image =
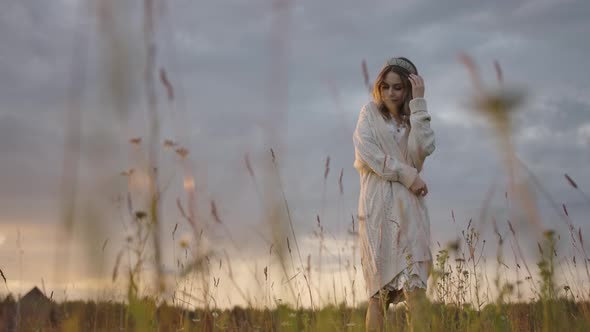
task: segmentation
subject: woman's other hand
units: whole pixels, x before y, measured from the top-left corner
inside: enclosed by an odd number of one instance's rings
[[[425,196],[428,192],[428,188],[424,181],[421,179],[419,175],[418,175],[409,189],[416,195],[419,196]]]

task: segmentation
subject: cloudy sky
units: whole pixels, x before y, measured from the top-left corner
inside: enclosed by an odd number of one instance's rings
[[[561,204],[566,204],[572,223],[589,237],[590,198],[568,184],[563,174],[571,175],[582,191],[590,192],[590,101],[587,56],[590,49],[582,40],[590,31],[590,5],[582,0],[475,1],[308,1],[246,0],[158,2],[154,13],[155,77],[159,129],[159,176],[165,191],[162,210],[166,272],[175,270],[179,237],[195,242],[175,203],[177,198],[186,203],[182,176],[194,176],[198,214],[210,220],[210,201],[214,201],[224,228],[215,231],[213,249],[234,247],[236,263],[258,262],[254,273],[261,275],[268,255],[270,232],[265,221],[264,188],[271,148],[275,151],[281,180],[304,259],[309,253],[318,264],[317,215],[332,248],[324,262],[329,271],[341,249],[350,245],[351,216],[356,214],[359,178],[353,167],[352,134],[360,108],[369,100],[360,65],[365,61],[372,80],[389,56],[408,56],[417,66],[426,83],[426,93],[438,147],[426,163],[423,176],[431,191],[428,198],[434,250],[457,237],[470,218],[478,218],[488,190],[495,188],[487,215],[496,217],[501,233],[507,236],[507,207],[515,203],[505,201],[506,177],[491,123],[465,105],[474,90],[467,71],[456,56],[464,51],[477,62],[488,87],[496,85],[492,61],[500,62],[507,86],[525,90],[526,102],[514,116],[513,142],[518,154],[541,185],[530,184],[537,197],[544,227],[566,232]],[[42,281],[51,290],[92,289],[104,278],[110,280],[113,263],[131,226],[118,200],[129,184],[120,172],[141,166],[149,149],[150,116],[144,71],[146,64],[143,1],[104,1],[101,7],[89,1],[0,0],[0,34],[3,45],[0,55],[0,267],[8,279],[7,289],[18,292]],[[59,229],[69,202],[74,203],[76,213],[66,277],[56,276],[66,254]],[[169,138],[190,151],[185,161],[160,143]],[[163,68],[175,92],[170,101],[156,73]],[[132,182],[135,207],[139,210],[143,200],[141,181]],[[491,223],[482,221],[480,229],[486,238],[493,239]],[[63,144],[70,135],[80,146],[80,155]],[[523,222],[518,231],[533,234],[539,229]],[[247,155],[256,177],[250,176],[244,160]],[[144,138],[139,146],[128,143],[133,137]],[[73,201],[64,188],[76,187]],[[329,174],[324,181],[326,159],[330,157]],[[522,243],[536,243],[535,234]],[[343,259],[353,260],[348,248]],[[564,242],[564,255],[572,248]],[[341,171],[343,194],[338,186]],[[178,222],[174,240],[170,235]]]

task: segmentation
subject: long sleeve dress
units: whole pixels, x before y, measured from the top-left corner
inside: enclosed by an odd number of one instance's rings
[[[423,265],[432,261],[430,247],[430,222],[424,198],[413,194],[409,189],[423,166],[425,158],[435,150],[434,134],[430,126],[430,119],[425,98],[414,98],[410,103],[410,128],[398,128],[385,121],[374,102],[370,102],[362,108],[353,137],[355,152],[354,166],[360,174],[360,191],[358,211],[361,262],[368,296],[373,296],[386,286],[396,285],[400,288],[405,281],[410,281],[409,277],[418,277],[419,287],[426,287],[427,276]]]

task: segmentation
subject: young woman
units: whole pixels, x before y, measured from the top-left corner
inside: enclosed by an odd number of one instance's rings
[[[384,312],[389,304],[399,302],[404,298],[409,302],[425,294],[428,276],[432,262],[430,247],[430,223],[427,208],[423,197],[428,193],[428,188],[420,176],[425,158],[435,150],[434,134],[430,126],[430,117],[424,97],[424,83],[413,63],[406,58],[398,57],[388,60],[376,79],[373,88],[373,100],[362,108],[353,137],[355,152],[354,166],[360,174],[359,223],[359,234],[361,246],[361,260],[369,301],[366,319],[367,330],[382,329]]]

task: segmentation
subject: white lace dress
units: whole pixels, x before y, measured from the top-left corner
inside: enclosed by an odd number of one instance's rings
[[[411,129],[397,126],[393,123],[384,120],[373,102],[365,105],[361,111],[353,139],[355,146],[355,167],[359,172],[361,184],[359,200],[359,231],[361,260],[368,298],[378,294],[382,290],[395,290],[400,293],[403,289],[426,288],[428,268],[432,261],[430,249],[430,222],[424,197],[418,197],[408,189],[422,169],[424,161],[434,150],[434,134],[430,127],[430,116],[427,111],[426,102],[422,97],[410,101],[410,115]]]
[[[384,286],[380,292],[376,293],[373,297],[379,297],[381,292],[385,291],[391,293],[390,295],[393,299],[393,305],[403,299],[398,295],[405,290],[413,290],[417,288],[427,288],[428,272],[428,266],[432,261],[418,261],[416,262],[409,262],[408,267],[404,269],[399,273],[388,283]],[[392,120],[386,123],[391,136],[399,145],[403,145],[405,137],[408,135],[408,126],[404,123],[401,124],[392,119]],[[387,215],[391,214],[392,205],[386,205]]]

